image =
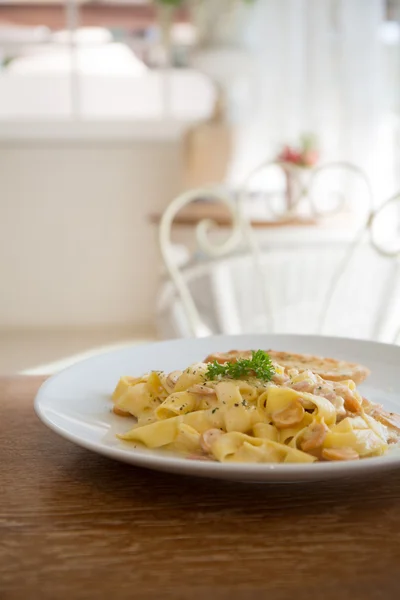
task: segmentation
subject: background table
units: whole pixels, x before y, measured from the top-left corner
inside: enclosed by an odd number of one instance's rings
[[[33,411],[33,400],[41,378],[0,378],[0,600],[117,599],[121,598],[162,600],[171,598],[197,600],[308,599],[341,600],[398,599],[400,591],[400,472],[391,472],[365,480],[349,480],[291,485],[251,485],[175,476],[132,467],[93,454],[59,437],[40,423]]]
[[[181,209],[175,217],[173,222],[174,226],[187,226],[191,227],[195,226],[201,221],[205,219],[210,219],[220,226],[230,226],[232,222],[231,216],[227,207],[223,204],[204,201],[197,201]],[[314,226],[318,224],[318,220],[314,218],[304,218],[288,217],[288,218],[272,220],[264,218],[255,219],[251,219],[251,225],[255,228],[279,228],[293,226],[299,227]],[[156,212],[149,215],[149,221],[158,225],[161,222],[162,212]]]

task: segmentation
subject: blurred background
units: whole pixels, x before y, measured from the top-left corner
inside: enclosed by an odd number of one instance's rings
[[[249,331],[313,331],[314,301],[324,304],[344,256],[373,211],[400,191],[400,0],[68,0],[0,0],[0,372],[51,372],[82,357],[111,347],[168,337]],[[347,280],[343,280],[336,311],[325,331],[388,340],[398,327],[397,258],[366,242],[363,252],[346,263]],[[164,209],[183,191],[217,183],[236,203],[245,189],[244,211],[254,230],[253,246],[229,246],[223,256],[195,243],[194,229],[201,220],[213,217],[224,240],[233,226],[226,208],[213,204],[206,189],[177,217],[159,256],[158,229]],[[168,259],[178,266],[198,310],[193,324],[179,292]],[[378,230],[382,241],[399,234],[399,210],[391,205]],[[250,184],[249,175],[261,162],[278,161],[256,173]],[[254,239],[264,259],[254,267]],[[274,293],[265,301],[265,281]],[[350,315],[346,293],[356,309]]]

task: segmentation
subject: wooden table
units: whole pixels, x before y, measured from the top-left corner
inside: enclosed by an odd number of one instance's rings
[[[33,411],[33,398],[41,382],[39,378],[0,378],[0,600],[116,599],[243,600],[262,599],[329,600],[389,600],[400,598],[400,576],[397,572],[400,562],[400,471],[357,481],[344,480],[294,485],[249,485],[181,477],[144,470],[108,460],[77,447],[53,433],[40,423]]]

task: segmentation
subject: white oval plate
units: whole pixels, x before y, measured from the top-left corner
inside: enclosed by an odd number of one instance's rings
[[[94,357],[74,365],[52,377],[41,386],[35,401],[35,412],[45,424],[60,435],[85,448],[108,457],[143,467],[182,474],[244,481],[265,482],[291,482],[363,474],[393,467],[400,467],[400,449],[392,448],[386,456],[346,462],[325,462],[309,464],[276,464],[222,463],[191,460],[157,450],[152,450],[135,447],[132,443],[120,441],[115,434],[129,430],[131,424],[128,418],[118,417],[112,413],[110,397],[120,376],[125,375],[137,376],[150,370],[172,371],[202,360],[209,352],[236,349],[264,349],[271,348],[293,352],[309,353],[362,363],[371,369],[371,375],[361,387],[362,392],[368,399],[382,404],[389,410],[400,412],[400,386],[399,379],[400,347],[372,342],[329,337],[294,335],[242,335],[238,336],[220,336],[197,339],[183,339],[121,349]]]

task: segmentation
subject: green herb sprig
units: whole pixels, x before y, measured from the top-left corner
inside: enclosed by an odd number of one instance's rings
[[[270,358],[268,354],[262,350],[252,351],[252,359],[239,358],[236,362],[228,362],[220,365],[216,360],[209,364],[206,374],[206,379],[211,380],[224,377],[235,379],[242,379],[252,376],[264,381],[270,381],[275,372]]]

